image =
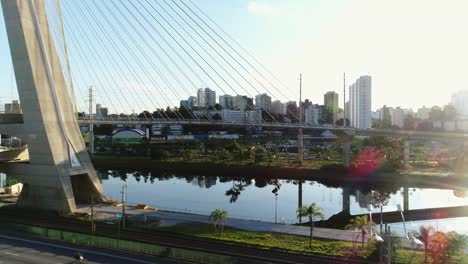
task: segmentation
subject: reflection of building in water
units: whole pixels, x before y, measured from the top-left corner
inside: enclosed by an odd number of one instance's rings
[[[104,171],[97,170],[96,173],[97,171],[97,175],[101,182],[104,180],[109,180],[109,171],[106,170]]]
[[[209,176],[198,176],[193,179],[192,183],[199,186],[201,188],[209,188],[216,184],[217,180],[217,177]]]
[[[205,188],[210,188],[212,186],[216,185],[217,181],[217,177],[209,176],[207,177],[205,177]]]
[[[205,178],[202,176],[195,178],[194,180],[196,183],[200,188],[204,188],[205,184]]]
[[[371,195],[370,193],[366,194],[361,193],[360,191],[356,191],[356,202],[358,202],[359,206],[364,209],[367,209],[368,207],[371,203]]]

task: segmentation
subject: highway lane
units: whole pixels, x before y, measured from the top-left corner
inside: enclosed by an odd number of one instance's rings
[[[168,259],[157,258],[133,254],[125,252],[104,249],[92,247],[71,244],[58,241],[32,238],[0,234],[0,264],[13,263],[19,263],[23,264],[34,263],[42,264],[77,263],[73,256],[74,253],[78,251],[82,253],[86,260],[86,263],[103,263],[148,264],[157,263],[164,264],[187,263]]]

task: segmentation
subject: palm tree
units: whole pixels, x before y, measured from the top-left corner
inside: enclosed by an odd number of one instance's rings
[[[424,243],[424,247],[425,255],[424,263],[427,263],[427,255],[429,246],[429,242],[431,234],[433,230],[433,227],[431,226],[421,226],[420,229],[419,236],[418,238]]]
[[[218,228],[219,225],[221,228],[219,233],[222,234],[222,233],[224,229],[224,225],[228,216],[228,212],[224,210],[220,209],[215,209],[217,210],[212,211],[209,217],[209,220],[214,222],[213,223],[215,231],[216,232]]]
[[[314,218],[318,217],[319,218],[323,220],[324,216],[322,212],[320,212],[323,210],[314,203],[312,203],[312,204],[308,206],[304,206],[297,209],[297,216],[298,218],[307,217],[309,218],[310,226],[310,232],[309,247],[311,247],[313,232],[314,223],[313,222]]]
[[[361,233],[362,243],[362,247],[364,247],[365,236],[367,232],[366,229],[370,228],[369,227],[369,225],[371,225],[370,229],[374,223],[368,221],[367,215],[362,215],[364,216],[358,216],[355,218],[350,220],[350,222],[345,228],[349,230],[359,230]],[[354,238],[353,241],[354,243]]]

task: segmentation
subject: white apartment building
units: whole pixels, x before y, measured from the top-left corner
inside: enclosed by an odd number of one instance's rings
[[[278,100],[271,102],[271,112],[277,114],[285,114],[285,104]]]
[[[424,120],[429,119],[429,114],[431,109],[426,107],[427,106],[423,106],[423,107],[418,109],[416,115],[416,117],[421,119]]]
[[[201,107],[207,108],[211,106],[215,106],[216,102],[216,92],[208,88],[202,89],[204,88],[200,88],[197,92],[197,104],[200,108]]]
[[[320,124],[318,123],[319,117],[319,109],[316,108],[312,106],[313,107],[309,107],[304,110],[304,122],[306,125],[317,126]]]
[[[391,121],[392,125],[395,125],[401,128],[403,127],[404,123],[405,116],[406,114],[405,110],[400,107],[395,107],[397,108],[390,108]]]
[[[265,94],[260,94],[255,96],[255,105],[257,109],[261,109],[266,111],[270,111],[271,109],[271,97],[264,93]]]
[[[371,128],[372,113],[371,109],[372,99],[372,81],[371,76],[361,76],[356,82],[349,87],[350,119],[352,127],[363,129]]]
[[[254,109],[253,100],[253,99],[246,96],[238,95],[236,95],[233,99],[233,103],[234,109],[242,111],[250,111]]]
[[[229,95],[222,95],[220,96],[219,97],[219,104],[221,105],[222,109],[233,109],[234,107],[233,96]]]
[[[459,115],[466,116],[468,116],[468,90],[461,90],[463,91],[458,91],[458,92],[452,95],[451,102],[450,104],[453,105]]]

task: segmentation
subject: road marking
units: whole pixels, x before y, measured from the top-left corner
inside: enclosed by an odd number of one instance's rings
[[[15,256],[19,256],[19,255],[14,253],[8,252],[3,252],[6,254]]]
[[[50,243],[37,241],[26,239],[8,236],[4,235],[0,235],[1,239],[2,238],[19,241],[48,246],[64,249],[76,251],[98,255],[115,258],[130,261],[147,264],[154,264],[154,262],[150,262],[141,260],[134,259],[121,256],[112,255],[112,254],[103,253],[95,251],[84,249],[80,249],[64,246],[54,244]],[[13,256],[13,253],[9,253],[12,254]],[[18,256],[17,254],[14,255]]]

